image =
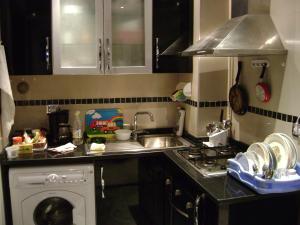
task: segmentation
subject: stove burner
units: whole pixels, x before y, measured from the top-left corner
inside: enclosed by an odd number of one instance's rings
[[[188,151],[190,156],[191,155],[197,155],[201,154],[201,152],[199,148],[197,147],[191,147]]]
[[[217,160],[205,160],[205,162],[203,164],[204,167],[213,167],[217,165]]]
[[[227,147],[215,147],[211,148],[207,147],[203,148],[199,147],[195,147],[187,149],[177,150],[176,153],[182,157],[194,167],[204,176],[213,176],[222,175],[226,174],[226,167],[227,159],[229,158],[233,158],[235,155],[236,150],[230,147],[226,146]]]

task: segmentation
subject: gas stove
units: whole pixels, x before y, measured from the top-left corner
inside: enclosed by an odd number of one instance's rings
[[[221,147],[191,147],[187,149],[183,149],[175,150],[177,155],[179,155],[183,160],[187,162],[191,165],[205,177],[213,176],[217,176],[226,174],[227,170],[227,159],[234,158],[238,150],[230,146],[223,146]]]

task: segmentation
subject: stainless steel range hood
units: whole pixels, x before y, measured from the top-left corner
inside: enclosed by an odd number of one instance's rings
[[[270,16],[265,14],[261,15],[256,15],[248,14],[243,16],[232,19],[222,26],[218,28],[208,36],[200,40],[182,52],[182,56],[220,56],[218,57],[245,56],[270,55],[283,54],[287,54],[287,51],[284,47],[280,39],[280,37],[276,29]]]

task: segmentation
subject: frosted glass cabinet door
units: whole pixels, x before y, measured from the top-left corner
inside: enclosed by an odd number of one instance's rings
[[[106,73],[152,73],[152,46],[151,42],[152,38],[152,0],[112,0],[110,1],[105,1],[104,8],[105,19],[104,20],[105,70]]]
[[[102,1],[98,0],[52,0],[53,36],[53,56],[54,74],[100,74],[103,66],[102,53],[102,38],[103,28],[102,24],[103,18],[103,6]]]

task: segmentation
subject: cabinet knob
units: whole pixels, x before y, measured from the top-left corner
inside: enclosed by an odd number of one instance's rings
[[[171,178],[170,180],[168,177],[165,181],[165,185],[168,186],[172,184]]]
[[[192,202],[188,202],[187,201],[186,206],[187,211],[188,209],[192,209],[193,207],[193,203]]]
[[[181,196],[182,194],[182,193],[180,189],[176,189],[175,192],[175,196]]]

